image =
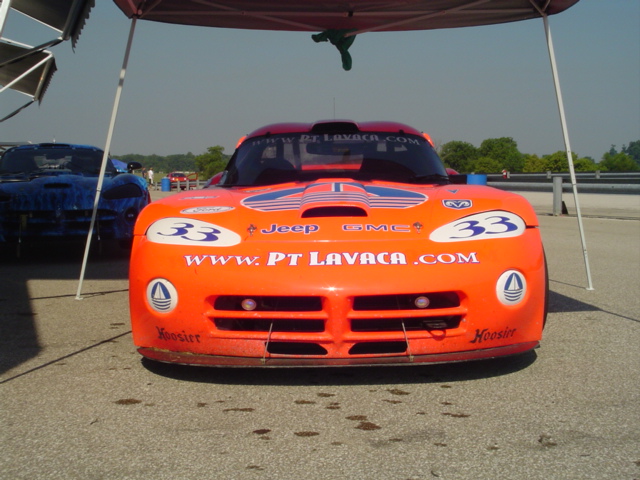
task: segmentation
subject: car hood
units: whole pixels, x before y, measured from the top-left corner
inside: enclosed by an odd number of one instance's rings
[[[147,206],[139,217],[135,230],[135,235],[144,235],[151,224],[163,219],[190,219],[198,223],[219,227],[252,241],[291,241],[306,240],[317,241],[356,240],[361,236],[355,232],[367,232],[366,240],[389,239],[390,234],[403,233],[408,235],[415,234],[423,235],[451,222],[482,212],[510,212],[520,217],[526,227],[538,226],[538,220],[530,204],[522,196],[485,186],[471,185],[411,185],[381,182],[361,182],[348,179],[329,179],[306,183],[291,183],[265,187],[232,188],[215,187],[172,195]]]
[[[50,210],[57,205],[61,205],[65,208],[80,209],[91,209],[94,202],[98,176],[89,176],[61,173],[27,177],[23,175],[0,176],[0,201],[6,202],[12,210]],[[131,182],[133,175],[123,174],[114,176],[105,176],[102,189],[103,194],[115,187]],[[140,186],[144,189],[143,182]]]

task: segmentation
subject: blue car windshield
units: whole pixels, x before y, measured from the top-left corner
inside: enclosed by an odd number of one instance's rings
[[[291,133],[249,138],[236,151],[221,179],[219,186],[249,186],[302,181],[312,181],[323,178],[346,178],[369,181],[385,181],[418,184],[431,183],[448,183],[448,177],[444,166],[432,146],[421,136],[400,133],[378,132],[362,132],[355,134],[329,134]]]
[[[9,150],[2,156],[0,164],[0,174],[21,174],[30,175],[45,172],[51,174],[66,174],[99,175],[101,166],[103,153],[99,149],[82,148],[67,146],[35,146],[33,147],[21,147]],[[107,166],[106,173],[115,175],[116,169],[109,158]]]

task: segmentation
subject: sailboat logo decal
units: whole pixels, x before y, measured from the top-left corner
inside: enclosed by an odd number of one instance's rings
[[[173,310],[177,304],[178,295],[174,286],[168,281],[164,279],[155,279],[147,286],[147,299],[151,307],[158,312],[163,313],[167,313]]]
[[[526,280],[523,274],[514,270],[510,270],[503,273],[498,280],[496,287],[496,293],[500,301],[505,305],[514,305],[520,303],[524,298],[526,291]]]

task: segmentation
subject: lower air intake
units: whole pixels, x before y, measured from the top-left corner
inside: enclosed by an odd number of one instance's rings
[[[389,342],[364,342],[353,345],[349,351],[349,355],[368,355],[395,354],[404,353],[407,349],[407,343],[403,341],[391,341]]]
[[[278,319],[258,319],[236,318],[215,318],[214,323],[217,329],[227,331],[267,332],[271,330],[273,332],[324,332],[324,321],[320,320],[300,320]]]
[[[449,329],[458,328],[462,317],[457,315],[443,316],[388,319],[355,319],[351,320],[351,330],[355,332],[390,332],[415,331],[444,330]]]
[[[327,350],[323,347],[315,343],[295,342],[270,342],[268,345],[267,350],[270,354],[291,355],[302,356],[306,355],[311,356],[327,355]]]

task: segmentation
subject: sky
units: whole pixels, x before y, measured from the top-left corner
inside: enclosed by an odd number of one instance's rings
[[[500,25],[431,31],[366,33],[358,36],[350,50],[353,58],[353,69],[344,72],[338,51],[328,43],[314,43],[309,32],[277,32],[206,28],[138,21],[111,143],[112,156],[134,153],[144,155],[203,154],[210,146],[221,145],[229,155],[240,137],[264,125],[277,122],[308,122],[335,118],[359,121],[384,120],[403,122],[430,134],[437,146],[456,139],[478,146],[487,138],[512,137],[522,153],[544,155],[565,149],[542,19]],[[618,150],[631,141],[640,140],[640,2],[636,0],[582,0],[570,9],[549,18],[572,152],[598,161],[614,144]],[[59,67],[41,103],[32,105],[0,125],[0,142],[17,141],[83,143],[104,149],[131,22],[110,0],[97,0],[74,51],[69,41],[50,48]],[[11,10],[2,37],[33,46],[57,37],[57,33]],[[0,92],[0,119],[30,99],[15,91]]]

